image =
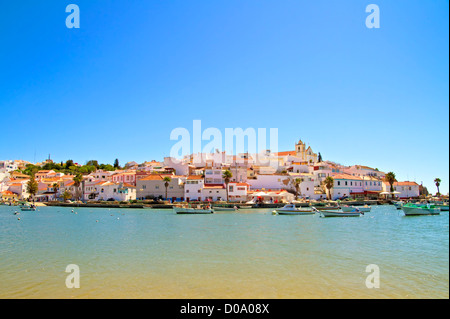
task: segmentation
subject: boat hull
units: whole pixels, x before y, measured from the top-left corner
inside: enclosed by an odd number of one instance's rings
[[[361,215],[361,213],[357,212],[348,212],[330,211],[320,211],[320,215],[323,217],[360,217]]]
[[[316,213],[314,211],[304,210],[275,210],[277,214],[282,215],[312,215]]]
[[[440,213],[440,209],[438,208],[430,208],[430,209],[422,207],[411,207],[403,206],[402,209],[406,217],[407,216],[411,216],[430,215],[439,215]]]
[[[215,212],[211,209],[203,209],[185,208],[173,208],[174,211],[178,214],[211,214]]]
[[[346,206],[342,207],[341,208],[343,212],[354,212],[356,208],[357,209],[361,212],[369,212],[371,211],[371,207],[357,207],[353,206],[345,207]]]
[[[238,210],[234,208],[222,207],[213,207],[213,210],[216,211],[236,211]]]
[[[340,207],[336,206],[337,207],[333,206],[312,206],[316,209],[320,211],[325,210],[329,211],[330,210],[340,210]]]

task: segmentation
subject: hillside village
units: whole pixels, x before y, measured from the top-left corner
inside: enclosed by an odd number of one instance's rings
[[[320,154],[316,153],[301,140],[294,144],[294,150],[274,153],[267,150],[263,157],[245,153],[236,156],[217,151],[213,154],[192,154],[181,159],[166,157],[162,162],[154,160],[142,163],[128,162],[122,167],[105,166],[103,170],[97,166],[93,172],[82,174],[71,174],[56,170],[40,169],[33,174],[38,188],[32,199],[39,202],[77,200],[86,201],[130,201],[138,199],[161,199],[174,201],[213,201],[246,202],[259,197],[270,202],[289,202],[297,198],[321,200],[329,198],[334,200],[349,197],[355,198],[376,199],[380,198],[382,193],[390,192],[390,185],[386,179],[386,174],[377,169],[362,165],[344,166],[331,161],[323,161]],[[54,161],[49,159],[41,163],[34,164],[21,160],[8,160],[0,161],[0,189],[2,201],[25,200],[30,198],[27,186],[32,176],[24,173],[31,164],[41,168]],[[423,187],[412,181],[397,181],[393,185],[397,198],[414,198],[422,195]],[[333,186],[327,190],[325,180],[332,176]],[[70,163],[76,167],[82,165],[75,163]]]

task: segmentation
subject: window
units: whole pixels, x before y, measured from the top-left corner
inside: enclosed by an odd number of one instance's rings
[[[340,186],[340,181],[337,181],[337,185]]]
[[[229,187],[229,191],[232,192],[234,191],[234,187],[230,185]]]
[[[346,182],[345,180],[345,186],[349,185],[348,184],[347,180]]]
[[[142,188],[145,189],[146,189],[146,185],[143,185]]]
[[[189,193],[189,190],[186,190],[186,193]]]

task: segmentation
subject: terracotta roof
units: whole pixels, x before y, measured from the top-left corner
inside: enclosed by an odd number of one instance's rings
[[[296,156],[296,151],[286,151],[284,152],[279,152],[274,154],[277,156],[288,156],[288,155],[292,156]]]
[[[141,181],[156,180],[163,180],[164,176],[163,178],[162,176],[158,174],[153,174],[155,175],[148,175],[148,176],[141,179],[140,179]]]
[[[348,174],[335,174],[333,175],[332,173],[331,177],[334,179],[339,179],[356,180],[361,180],[363,179],[357,176],[353,176]]]
[[[200,175],[190,175],[186,178],[189,180],[199,180],[204,178]]]
[[[408,181],[404,181],[402,182],[396,182],[392,185],[395,186],[419,186],[416,182]],[[385,180],[382,182],[388,185],[391,185],[386,181]]]
[[[233,182],[228,183],[231,184],[235,184],[237,186],[246,186],[250,187],[251,186],[247,183]]]
[[[1,193],[4,195],[16,195],[16,194],[8,190],[4,191]]]

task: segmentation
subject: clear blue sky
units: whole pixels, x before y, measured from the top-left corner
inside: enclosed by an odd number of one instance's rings
[[[347,165],[363,164],[396,173],[400,180],[417,180],[435,192],[433,181],[436,176],[443,180],[441,190],[448,193],[449,163],[449,1],[385,1],[213,0],[168,0],[117,1],[57,0],[51,1],[5,1],[0,12],[0,103],[2,135],[0,159],[44,160],[49,154],[56,161],[73,160],[82,164],[91,158],[110,164],[117,158],[123,163],[130,161],[160,160],[167,155],[175,142],[169,139],[170,132],[177,127],[191,128],[193,119],[202,120],[202,127],[233,128],[279,128],[279,150],[290,150],[300,137],[325,158]],[[76,3],[81,11],[81,29],[67,29],[65,6]],[[376,3],[380,9],[380,29],[369,29],[365,27],[366,5]]]

